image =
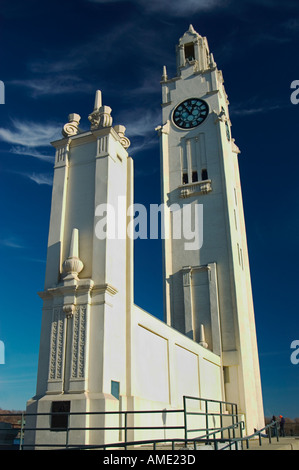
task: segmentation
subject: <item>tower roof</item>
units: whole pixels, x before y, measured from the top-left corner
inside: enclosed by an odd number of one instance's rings
[[[179,44],[186,44],[186,43],[195,41],[197,39],[201,38],[201,35],[197,32],[195,30],[192,24],[191,25],[190,23],[189,28],[179,40]]]
[[[177,47],[176,53],[177,57],[177,75],[180,76],[182,68],[187,67],[193,66],[194,71],[201,71],[206,70],[216,65],[213,58],[211,57],[207,40],[207,38],[202,36],[196,32],[192,24],[190,24],[188,29],[179,40]]]

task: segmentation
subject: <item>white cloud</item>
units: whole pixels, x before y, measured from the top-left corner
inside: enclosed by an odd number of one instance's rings
[[[24,155],[33,157],[49,163],[54,163],[54,148],[53,151],[53,155],[45,154],[33,148],[17,145],[19,146],[13,146],[10,150],[11,153],[18,155]]]
[[[123,121],[126,128],[126,134],[129,139],[133,137],[145,137],[154,132],[156,127],[161,124],[161,112],[154,111],[150,109],[143,108],[136,109],[130,110],[123,115]]]
[[[252,106],[248,106],[248,102],[246,107],[246,105],[244,105],[232,106],[230,110],[230,115],[242,116],[246,116],[265,113],[281,109],[282,105],[279,104],[273,105],[266,103],[261,106],[257,107]]]
[[[107,67],[107,61],[117,60],[119,56],[123,52],[121,48],[114,47],[119,41],[123,41],[124,34],[136,30],[136,23],[127,21],[120,24],[116,22],[116,26],[105,33],[101,30],[95,32],[89,40],[83,41],[69,49],[62,49],[56,52],[52,51],[50,56],[42,59],[36,59],[29,64],[29,68],[34,74],[38,74],[42,77],[44,75],[44,81],[51,84],[51,80],[58,84],[62,90],[68,82],[72,88],[82,86],[87,90],[90,86],[79,77],[74,75],[74,71],[82,72],[86,67],[89,68],[91,63],[100,58],[100,63]],[[36,78],[36,85],[39,89],[40,84]],[[50,73],[51,78],[47,77]]]
[[[32,174],[26,173],[22,173],[22,176],[24,176],[28,178],[33,181],[39,185],[47,185],[52,186],[53,178],[52,176],[40,173],[41,174],[33,173]]]
[[[266,113],[275,110],[280,109],[280,106],[274,106],[270,107],[266,107],[250,108],[246,109],[246,108],[236,110],[232,109],[230,114],[232,115],[243,116],[247,116],[257,114]]]
[[[23,245],[17,240],[13,237],[8,237],[10,238],[0,239],[0,245],[7,246],[5,247],[12,248],[23,248]]]
[[[84,82],[79,77],[64,75],[66,76],[61,75],[57,76],[53,76],[44,78],[38,78],[22,80],[14,80],[9,83],[11,84],[26,88],[30,90],[33,97],[37,97],[45,95],[56,95],[70,93],[83,92],[87,93],[92,89],[91,85]]]
[[[224,0],[186,0],[182,2],[181,0],[150,0],[152,1],[144,0],[134,0],[134,2],[143,7],[148,11],[159,12],[164,12],[170,15],[177,16],[186,17],[193,13],[200,11],[204,11],[213,9],[216,7],[221,6],[225,3],[228,3]],[[120,3],[128,0],[89,0],[90,2],[103,4],[108,3]]]
[[[0,128],[0,138],[5,142],[17,145],[21,145],[28,148],[37,147],[44,147],[52,141],[61,137],[60,130],[63,127],[56,124],[45,124],[15,120],[12,120],[12,129],[4,128]]]

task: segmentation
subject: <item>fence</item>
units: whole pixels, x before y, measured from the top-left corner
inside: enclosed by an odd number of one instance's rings
[[[124,411],[88,412],[54,411],[47,413],[24,413],[19,415],[21,426],[19,427],[20,449],[33,448],[54,449],[95,448],[110,448],[115,447],[127,449],[129,447],[152,443],[155,448],[158,443],[162,444],[167,442],[174,446],[176,442],[194,445],[199,442],[222,441],[236,437],[236,431],[241,438],[245,423],[239,420],[236,404],[232,403],[185,396],[183,400],[183,409],[176,409]],[[92,445],[76,444],[72,443],[70,438],[76,433],[99,433],[99,431],[107,433],[116,430],[119,434],[119,440],[106,445],[101,442]],[[80,417],[80,415],[99,416],[107,418],[117,419],[119,425],[105,426],[71,426],[71,417]],[[37,433],[51,433],[52,431],[64,433],[65,439],[63,443],[48,442],[29,444],[24,443],[24,434],[32,432]],[[29,426],[33,419],[37,420],[41,416],[49,416],[49,427]],[[134,418],[133,426],[131,425],[132,417]],[[148,424],[151,419],[154,425]],[[142,439],[135,438],[142,435]],[[129,439],[133,435],[135,439]],[[141,424],[146,421],[147,425]]]

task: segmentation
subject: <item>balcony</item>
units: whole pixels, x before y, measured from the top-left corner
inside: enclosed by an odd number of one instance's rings
[[[211,180],[205,180],[203,181],[193,182],[179,186],[180,196],[182,198],[192,197],[194,196],[206,194],[212,191],[212,189]]]

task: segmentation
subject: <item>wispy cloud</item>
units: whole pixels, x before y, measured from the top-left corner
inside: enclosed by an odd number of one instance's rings
[[[59,132],[62,126],[57,124],[49,123],[48,124],[44,123],[29,122],[16,120],[12,120],[12,128],[0,128],[0,139],[8,143],[17,145],[21,145],[28,148],[37,147],[42,147],[46,145],[50,142],[60,137]]]
[[[126,128],[126,134],[131,141],[130,153],[135,155],[139,151],[148,149],[158,144],[158,138],[155,129],[161,122],[161,113],[149,109],[141,107],[137,109],[133,109],[123,115],[123,119],[120,119],[120,122],[123,122]]]
[[[52,186],[53,182],[53,174],[43,173],[30,172],[22,171],[10,171],[10,173],[26,178],[34,182],[39,185],[45,185]]]
[[[122,120],[126,128],[126,135],[128,135],[128,138],[140,136],[145,137],[150,134],[155,132],[155,128],[161,123],[161,112],[154,111],[150,109],[144,108],[139,108],[135,109],[132,109],[125,113]]]
[[[0,239],[0,245],[10,248],[15,248],[19,249],[24,247],[23,246],[15,237],[7,237],[9,238]]]
[[[39,173],[40,174],[34,173],[22,173],[21,175],[28,178],[34,182],[39,185],[47,185],[52,186],[53,181],[53,177],[50,175]]]
[[[53,163],[54,163],[54,153],[53,151],[53,155],[46,154],[34,148],[27,147],[21,146],[17,145],[19,146],[13,146],[10,150],[10,152],[17,155],[26,156],[30,156],[41,160],[46,162]]]
[[[183,2],[180,0],[150,0],[152,1],[144,0],[135,0],[135,3],[143,7],[148,11],[157,12],[164,12],[168,14],[173,16],[188,17],[192,14],[200,11],[204,11],[213,9],[227,3],[225,0],[186,0]],[[104,4],[111,3],[119,3],[127,1],[125,0],[87,0],[94,3]]]
[[[262,105],[264,106],[256,106],[258,107],[247,105],[243,105],[231,106],[230,113],[231,116],[247,116],[259,114],[263,114],[281,109],[284,106],[279,104],[273,105],[266,103]]]
[[[80,78],[75,76],[62,75],[56,76],[52,75],[51,77],[45,77],[29,79],[19,80],[12,80],[10,84],[19,86],[24,87],[30,90],[31,96],[35,98],[46,95],[52,95],[67,94],[79,92],[82,93],[89,93],[92,89],[92,85],[85,82]]]
[[[77,88],[83,85],[85,91],[90,85],[80,77],[80,72],[90,67],[90,63],[94,63],[96,57],[100,54],[100,63],[107,67],[107,59],[111,62],[118,59],[119,55],[123,53],[123,49],[114,46],[122,40],[125,34],[133,32],[136,28],[136,23],[127,21],[122,23],[116,23],[115,28],[110,28],[108,32],[99,31],[94,33],[90,39],[81,42],[66,50],[64,49],[54,52],[50,51],[49,57],[34,60],[28,65],[31,72],[40,76],[47,84],[47,79],[49,84],[53,81],[60,86],[59,90],[64,90],[67,85]]]

